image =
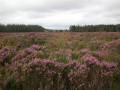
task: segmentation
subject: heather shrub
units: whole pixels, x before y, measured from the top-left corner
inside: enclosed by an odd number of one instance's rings
[[[104,85],[109,82],[107,82],[108,78],[109,80],[117,70],[117,64],[115,63],[101,62],[97,59],[91,55],[89,54],[84,55],[81,59],[82,60],[81,62],[70,60],[68,64],[62,62],[57,60],[58,59],[53,59],[49,60],[40,58],[36,58],[36,51],[37,53],[39,52],[43,50],[44,50],[43,47],[35,45],[31,46],[31,47],[24,50],[20,52],[14,57],[13,57],[11,65],[9,65],[9,71],[10,77],[7,78],[8,81],[5,80],[7,86],[9,85],[11,86],[10,82],[12,81],[10,80],[15,80],[14,84],[16,84],[12,87],[17,86],[19,86],[16,88],[30,89],[34,89],[47,90],[51,88],[52,89],[71,89],[69,88],[78,89],[84,88],[93,89],[91,88],[97,89],[101,87],[102,88],[104,87],[105,89]],[[96,83],[102,83],[101,79],[103,79],[107,81],[104,81],[105,84],[103,84],[99,87],[98,87]],[[56,54],[62,54],[60,53],[56,52],[58,53]],[[28,88],[31,87],[32,85],[32,88]],[[27,58],[24,58],[25,57]]]
[[[10,63],[11,61],[10,60],[15,53],[16,51],[13,49],[10,50],[7,46],[3,48],[0,50],[0,63],[3,67],[5,64],[6,63]]]
[[[115,40],[105,43],[104,48],[103,46],[102,50],[107,50],[111,52],[112,54],[112,52],[116,52],[120,53],[119,50],[120,52],[120,39],[116,40]]]
[[[83,88],[84,85],[85,87],[87,75],[89,70],[84,63],[83,65],[82,65],[77,62],[73,61],[71,62],[70,62],[68,66],[69,66],[70,70],[68,74],[69,80],[71,81],[68,81],[72,84],[70,86],[72,87],[70,88],[79,89]]]
[[[96,58],[92,56],[89,54],[86,55],[81,58],[84,62],[83,62],[87,67],[88,69],[89,67],[89,70],[87,78],[87,84],[89,88],[96,89],[100,89],[104,88],[108,89],[110,87],[110,83],[112,82],[111,76],[112,77],[120,70],[117,68],[117,64],[116,63],[112,63],[106,62],[105,61],[101,62]],[[108,87],[104,86],[107,84],[108,84]],[[97,84],[99,83],[100,85],[98,86]],[[104,81],[104,85],[103,83]]]
[[[24,64],[26,64],[32,60],[32,59],[36,58],[36,53],[42,53],[44,49],[44,47],[35,45],[34,45],[29,48],[19,51],[17,55],[16,53],[16,57],[15,55],[11,60],[11,63],[5,67],[9,66],[7,67],[9,68],[8,71],[8,76],[9,76],[9,73],[11,75],[8,80],[8,82],[10,78],[10,81],[12,78],[13,76],[15,81],[16,79],[19,80],[16,78],[20,78],[20,80],[22,80],[24,75],[21,75],[25,73],[23,72],[25,69]],[[6,85],[7,83],[7,79],[5,81]],[[17,77],[18,74],[20,75],[18,76]],[[22,73],[20,74],[18,73]]]
[[[0,35],[0,41],[3,43],[0,43],[0,78],[0,89],[7,90],[119,90],[120,86],[120,67],[119,42],[120,34],[118,33],[18,33],[12,33],[8,35],[9,34],[5,33]],[[110,37],[110,40],[106,39],[106,37]]]

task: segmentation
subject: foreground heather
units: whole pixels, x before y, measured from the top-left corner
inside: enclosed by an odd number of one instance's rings
[[[1,45],[0,54],[0,88],[4,90],[77,90],[75,89],[82,90],[119,90],[120,88],[120,51],[120,33],[31,33],[15,34],[11,35],[10,35],[6,37],[6,34],[0,36],[2,41]],[[13,41],[14,38],[14,43]]]

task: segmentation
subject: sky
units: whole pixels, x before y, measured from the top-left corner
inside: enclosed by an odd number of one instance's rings
[[[0,0],[0,23],[3,24],[35,24],[40,25],[46,28],[53,29],[68,29],[70,25],[89,25],[94,24],[92,25],[101,24],[119,24],[120,22],[120,0]]]

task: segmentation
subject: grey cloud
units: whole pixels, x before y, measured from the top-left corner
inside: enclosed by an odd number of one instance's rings
[[[42,25],[48,28],[60,28],[60,26],[63,28],[68,28],[69,25],[74,24],[78,25],[78,24],[82,25],[87,24],[108,24],[112,23],[115,24],[120,23],[120,11],[119,13],[120,5],[120,1],[118,0],[78,0],[0,0],[0,23],[13,23],[32,24],[37,24]]]
[[[25,11],[37,11],[44,12],[48,11],[47,12],[51,11],[64,10],[62,11],[66,10],[79,9],[85,8],[83,7],[87,6],[88,7],[93,5],[94,4],[99,3],[95,1],[97,0],[73,0],[75,1],[71,0],[40,0],[42,1],[38,0],[11,0],[9,3],[9,0],[4,0],[4,1],[2,0],[1,7],[2,8],[4,9],[0,9],[0,12],[5,13],[5,12],[9,12],[10,10],[10,12],[14,11],[18,10],[16,11],[22,11],[20,10]]]

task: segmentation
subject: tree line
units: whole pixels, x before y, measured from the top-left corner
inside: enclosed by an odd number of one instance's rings
[[[8,24],[6,25],[0,24],[0,32],[120,32],[120,24],[114,25],[110,24],[112,25],[86,25],[82,26],[78,25],[71,25],[69,29],[70,30],[50,30],[52,29],[48,30],[46,29],[41,26],[37,25],[29,25],[15,24]]]
[[[116,24],[118,25],[86,25],[82,26],[76,25],[71,25],[69,29],[71,33],[72,32],[120,32],[120,24]]]
[[[10,24],[6,25],[0,24],[0,32],[44,32],[45,30],[46,29],[41,26],[37,25],[26,25],[14,24]]]

